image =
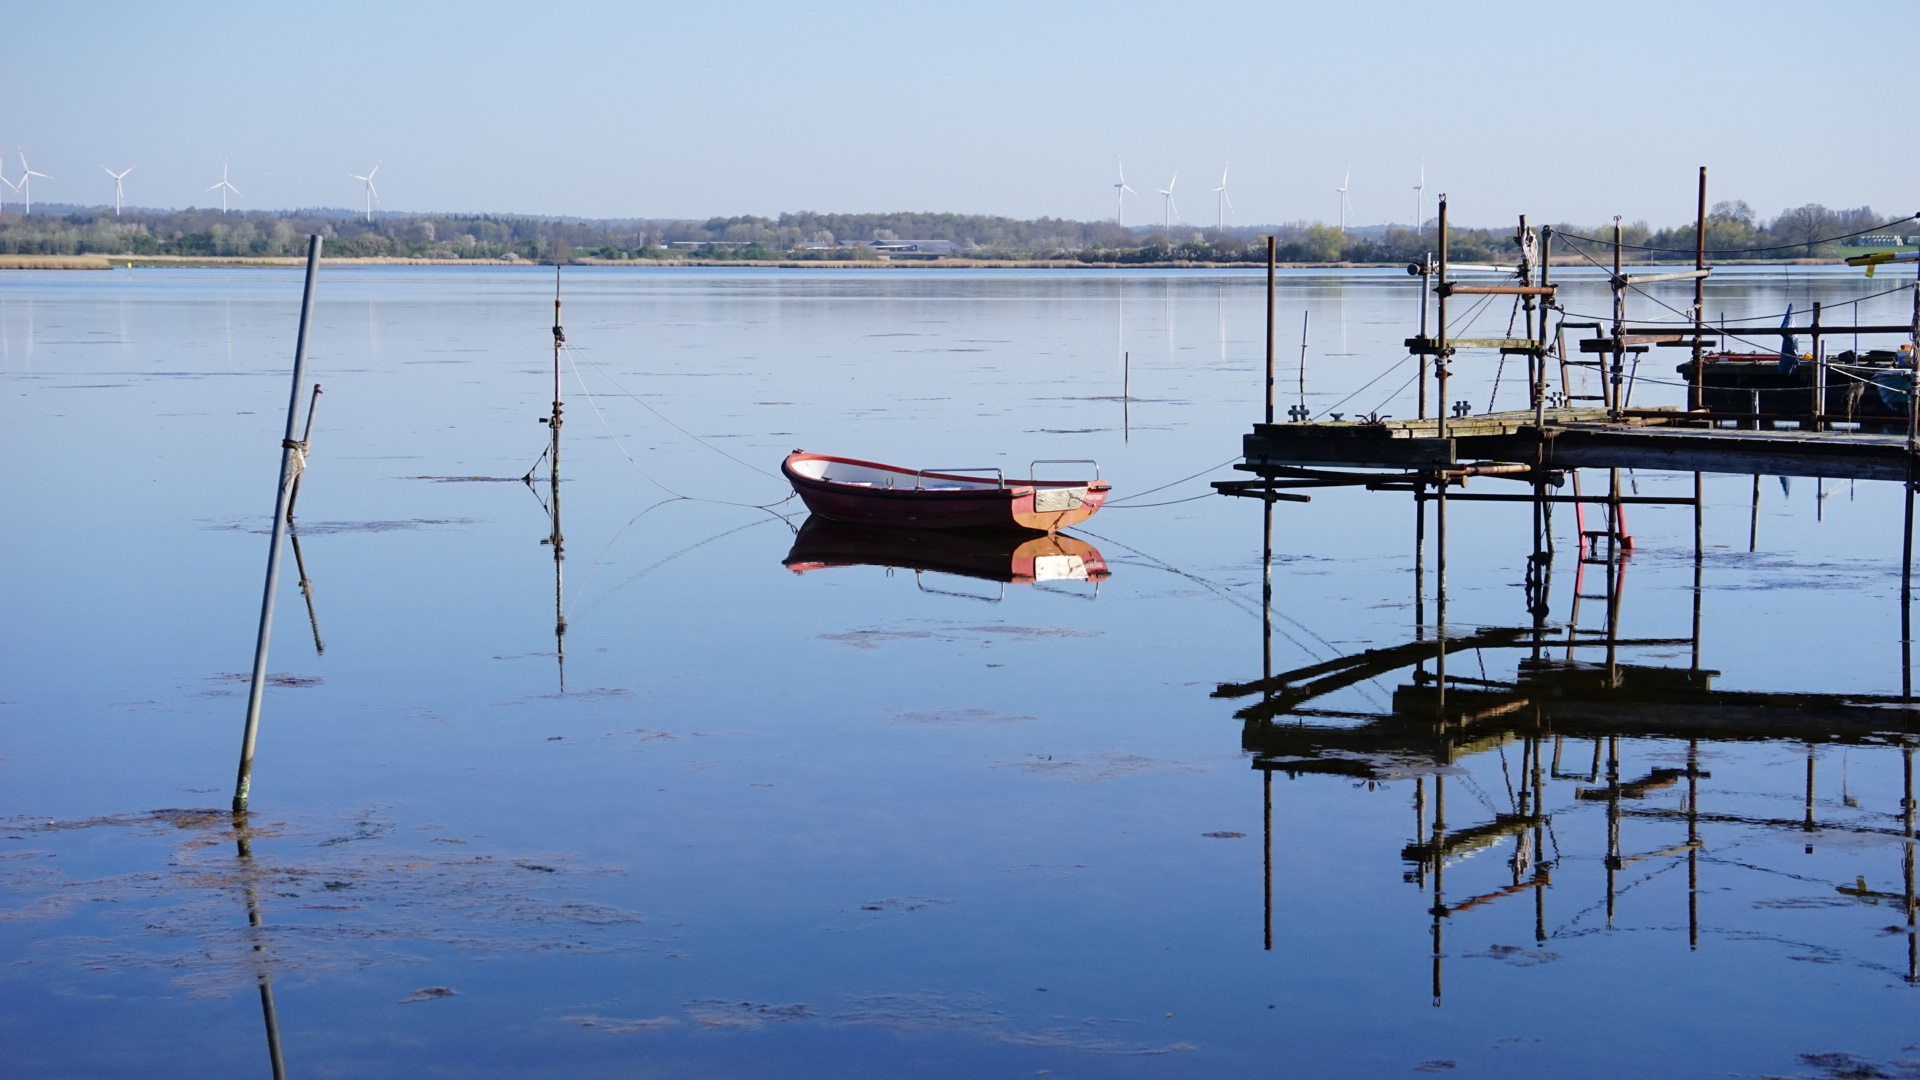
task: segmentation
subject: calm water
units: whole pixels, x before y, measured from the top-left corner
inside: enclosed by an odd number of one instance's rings
[[[1823,735],[1817,707],[1758,739],[1727,709],[1631,707],[1617,748],[1579,732],[1529,743],[1521,716],[1483,718],[1452,752],[1393,711],[1421,694],[1408,667],[1336,688],[1265,728],[1213,690],[1262,675],[1261,507],[1174,482],[1231,460],[1259,397],[1264,289],[1259,273],[569,271],[563,618],[556,642],[554,565],[542,503],[520,482],[545,445],[552,276],[536,269],[326,269],[310,367],[325,389],[299,509],[310,609],[290,560],[282,584],[255,783],[252,858],[240,860],[225,814],[239,738],[300,285],[296,272],[185,270],[0,276],[5,672],[0,695],[0,1054],[16,1076],[269,1076],[266,981],[289,1076],[805,1076],[1890,1075],[1918,1051],[1900,747],[1868,718]],[[1901,692],[1898,486],[1764,478],[1708,476],[1698,660],[1720,691],[1884,695]],[[996,466],[1023,476],[1032,458],[1097,458],[1121,501],[1079,530],[1112,577],[1017,584],[876,565],[786,569],[804,512],[773,473],[792,447],[934,466]],[[1273,670],[1411,642],[1434,614],[1433,539],[1416,608],[1414,509],[1405,495],[1334,490],[1275,512]],[[1309,407],[1408,416],[1417,283],[1398,272],[1288,273],[1280,296],[1283,408],[1294,401],[1303,308]],[[1636,679],[1688,679],[1694,623],[1693,512],[1634,506],[1618,621]],[[1530,507],[1479,502],[1450,511],[1448,633],[1527,625]],[[1731,271],[1709,288],[1708,311],[1734,319],[1847,300],[1901,282],[1796,270]],[[1525,374],[1482,353],[1458,364],[1461,399],[1518,408]],[[1559,507],[1548,624],[1573,617],[1579,521]],[[1448,658],[1493,700],[1530,650],[1487,647]],[[1641,404],[1680,402],[1668,352],[1642,367]],[[1622,477],[1641,494],[1689,495],[1692,476]],[[1605,312],[1605,289],[1588,277],[1566,295],[1574,311]],[[1861,322],[1904,322],[1908,298],[1864,301]],[[1467,335],[1504,336],[1508,311],[1486,309]],[[1578,626],[1604,627],[1604,600],[1586,600]],[[1444,796],[1442,860],[1424,858]]]

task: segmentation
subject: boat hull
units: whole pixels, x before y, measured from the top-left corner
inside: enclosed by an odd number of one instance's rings
[[[1089,519],[1103,503],[1111,486],[1099,481],[1020,481],[1001,483],[947,473],[927,473],[852,459],[795,452],[784,461],[781,470],[811,512],[835,521],[907,529],[1023,529],[1050,533]],[[872,479],[854,484],[830,475],[836,469]]]

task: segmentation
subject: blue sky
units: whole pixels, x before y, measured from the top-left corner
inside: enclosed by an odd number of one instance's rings
[[[1763,214],[1806,202],[1920,212],[1909,98],[1920,4],[1856,0],[1849,3],[1036,3],[348,3],[317,4],[24,4],[8,10],[7,90],[0,118],[6,177],[18,179],[21,146],[37,172],[36,200],[106,203],[113,185],[99,166],[139,166],[126,182],[130,203],[159,206],[209,205],[225,158],[247,209],[360,204],[356,173],[375,164],[385,209],[682,217],[783,211],[941,210],[1093,218],[1112,216],[1115,157],[1126,158],[1129,223],[1161,219],[1160,188],[1177,169],[1181,219],[1213,224],[1215,186],[1227,161],[1235,224],[1339,218],[1337,187],[1351,165],[1353,222],[1408,221],[1423,159],[1430,193],[1450,192],[1457,221],[1503,225],[1516,213],[1591,224],[1617,214],[1664,223],[1690,218],[1696,167],[1711,166],[1711,198],[1744,198]]]

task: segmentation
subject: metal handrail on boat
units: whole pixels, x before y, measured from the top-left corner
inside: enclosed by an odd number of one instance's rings
[[[1006,582],[1000,582],[1000,593],[998,597],[927,587],[922,580],[923,570],[915,569],[916,586],[923,592],[993,603],[1003,602],[1006,594]]]
[[[1100,482],[1100,469],[1097,460],[1091,459],[1037,459],[1029,463],[1029,484],[1034,482],[1035,467],[1039,464],[1092,464],[1095,469],[1095,481]]]
[[[1006,485],[1003,471],[998,467],[944,467],[922,469],[915,472],[916,482],[915,490],[921,490],[924,477],[926,473],[938,473],[995,472],[998,487],[1004,489]]]

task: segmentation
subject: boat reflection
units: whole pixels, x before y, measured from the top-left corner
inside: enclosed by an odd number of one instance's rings
[[[1057,582],[1092,582],[1095,588],[1111,574],[1101,552],[1083,540],[1060,533],[1040,535],[1026,532],[942,530],[892,530],[834,521],[814,515],[803,523],[783,564],[797,573],[833,568],[866,565],[913,570],[915,574],[936,573],[997,582],[1003,585]],[[924,585],[926,591],[943,592]]]
[[[1703,922],[1702,891],[1764,890],[1780,880],[1808,883],[1815,896],[1757,900],[1745,911],[1760,912],[1777,903],[1809,909],[1864,904],[1896,908],[1901,922],[1880,932],[1904,945],[1904,962],[1891,962],[1881,941],[1820,941],[1823,956],[1855,952],[1855,964],[1920,984],[1920,896],[1916,896],[1914,749],[1920,742],[1920,701],[1910,695],[1719,690],[1701,663],[1701,512],[1695,499],[1694,605],[1688,637],[1629,637],[1621,632],[1626,569],[1633,556],[1618,502],[1602,503],[1598,530],[1590,507],[1578,527],[1576,577],[1563,622],[1552,622],[1553,505],[1536,484],[1534,545],[1523,583],[1529,626],[1447,630],[1443,505],[1436,605],[1428,608],[1425,519],[1435,493],[1417,493],[1414,640],[1273,674],[1271,662],[1271,539],[1267,543],[1268,599],[1262,678],[1217,686],[1215,698],[1257,698],[1235,712],[1253,768],[1262,773],[1266,850],[1266,948],[1273,949],[1273,775],[1335,777],[1372,791],[1412,782],[1413,836],[1391,842],[1431,916],[1433,1004],[1441,1004],[1446,932],[1463,918],[1521,895],[1532,898],[1534,953],[1505,945],[1471,956],[1552,959],[1547,942],[1590,934],[1589,917],[1612,932],[1629,896],[1650,930],[1672,925],[1661,913],[1670,893],[1638,888],[1666,870],[1684,870],[1688,950],[1708,940],[1763,940],[1773,931],[1761,918],[1719,902]],[[1732,745],[1785,748],[1806,760],[1785,792]],[[1389,700],[1370,709],[1326,708],[1325,697],[1404,671]],[[1841,756],[1840,796],[1816,791],[1817,759]],[[1703,746],[1734,769],[1716,786],[1702,766]],[[1636,660],[1681,655],[1689,647],[1690,664],[1623,662],[1622,651],[1649,650]],[[1580,601],[1604,603],[1604,626],[1580,626]],[[1477,658],[1472,677],[1446,672],[1449,654]],[[1549,920],[1549,897],[1557,893],[1573,900],[1558,926]],[[1864,802],[1848,786],[1860,777],[1884,795]],[[1822,863],[1786,863],[1783,853],[1811,855],[1824,837]],[[1504,847],[1505,860],[1471,858]],[[1469,932],[1498,933],[1498,918]],[[1449,787],[1459,796],[1449,819]]]

